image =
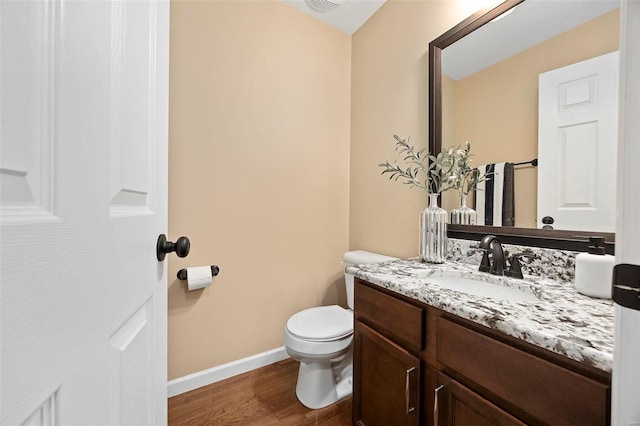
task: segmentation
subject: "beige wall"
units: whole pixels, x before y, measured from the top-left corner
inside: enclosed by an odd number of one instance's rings
[[[472,143],[473,164],[478,165],[497,162],[513,162],[528,161],[537,157],[538,117],[538,74],[617,50],[619,41],[619,11],[615,10],[520,53],[457,82],[450,80],[444,89],[451,90],[455,85],[455,92],[451,91],[442,96],[448,99],[455,98],[455,119],[450,118],[444,125],[455,125],[455,131],[450,128],[443,132],[443,146],[459,145],[468,140]],[[535,228],[537,207],[537,169],[529,166],[515,170],[515,208],[516,226]],[[455,193],[449,192],[446,196],[444,208],[454,206]]]
[[[169,215],[169,234],[172,240],[183,234],[191,238],[191,254],[185,259],[169,256],[169,380],[281,346],[286,319],[301,309],[322,304],[345,303],[341,259],[348,247],[351,44],[350,36],[309,17],[279,1],[174,1],[171,5]],[[211,288],[188,293],[174,275],[180,267],[218,264],[222,271]]]
[[[352,38],[351,174],[350,221],[350,248],[360,248],[396,256],[415,256],[418,252],[418,213],[427,206],[427,198],[424,192],[409,188],[380,175],[381,170],[377,164],[398,158],[394,151],[394,134],[404,137],[410,136],[412,144],[419,148],[428,146],[428,43],[474,12],[479,3],[470,0],[416,1],[389,0]]]

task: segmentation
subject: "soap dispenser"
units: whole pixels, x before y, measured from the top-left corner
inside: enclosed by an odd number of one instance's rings
[[[575,263],[575,284],[577,291],[585,295],[594,297],[611,299],[612,295],[612,274],[615,261],[615,257],[610,255],[605,254],[604,238],[600,237],[589,237],[589,241],[588,252],[577,255]]]

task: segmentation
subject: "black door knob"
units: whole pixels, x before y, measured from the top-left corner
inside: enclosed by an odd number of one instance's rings
[[[166,235],[162,234],[158,237],[156,251],[158,261],[163,261],[167,253],[176,252],[177,257],[185,257],[189,254],[190,248],[190,242],[188,238],[184,236],[180,237],[175,243],[167,240]]]
[[[542,223],[546,225],[550,225],[554,223],[554,221],[553,217],[548,216],[544,216],[542,220]]]

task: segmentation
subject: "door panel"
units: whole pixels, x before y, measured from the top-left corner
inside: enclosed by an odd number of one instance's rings
[[[559,128],[559,139],[560,149],[559,168],[565,172],[560,174],[561,179],[559,183],[560,193],[559,205],[563,208],[571,208],[596,209],[598,200],[597,176],[596,172],[598,164],[597,140],[598,122],[585,122]]]
[[[0,200],[2,204],[2,217],[5,222],[10,220],[25,221],[56,219],[52,213],[53,203],[53,146],[54,140],[52,131],[53,105],[55,98],[52,77],[55,73],[55,41],[54,8],[47,6],[45,2],[33,2],[22,4],[15,2],[3,2],[0,6],[0,22],[3,39],[0,59],[2,64],[12,64],[2,67],[1,97],[2,121],[2,140],[0,156]],[[9,35],[14,39],[11,43],[5,42]]]
[[[149,76],[155,66],[155,54],[149,43],[155,31],[155,22],[148,18],[154,14],[155,4],[146,2],[117,2],[113,6],[111,39],[113,53],[111,77],[111,119],[113,132],[111,136],[111,215],[148,211],[151,188],[152,169],[151,164],[153,144],[153,123],[148,122],[155,116],[155,92],[148,90]]]
[[[153,404],[150,390],[151,384],[149,371],[146,365],[151,365],[153,361],[153,349],[152,334],[154,326],[151,311],[153,304],[153,300],[147,300],[110,338],[111,351],[110,358],[110,370],[111,374],[110,387],[111,396],[110,414],[111,424],[126,425],[124,424],[139,425],[151,424]]]
[[[354,333],[354,395],[358,395],[354,402],[354,420],[360,424],[370,426],[381,425],[419,425],[419,399],[421,371],[421,363],[419,359],[396,344],[360,322],[355,320]]]
[[[443,426],[487,426],[491,425],[512,426],[523,426],[526,424],[519,420],[487,400],[481,397],[448,376],[442,373],[438,373],[438,383],[439,388],[438,395],[436,402],[438,409],[438,421],[433,422]]]

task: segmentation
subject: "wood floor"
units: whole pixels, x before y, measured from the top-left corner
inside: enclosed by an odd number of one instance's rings
[[[324,409],[310,410],[303,406],[296,398],[295,391],[298,369],[298,363],[291,358],[265,367],[170,398],[168,402],[168,413],[169,425],[287,425],[295,426],[310,425],[344,426],[351,425],[351,397],[345,399]]]

